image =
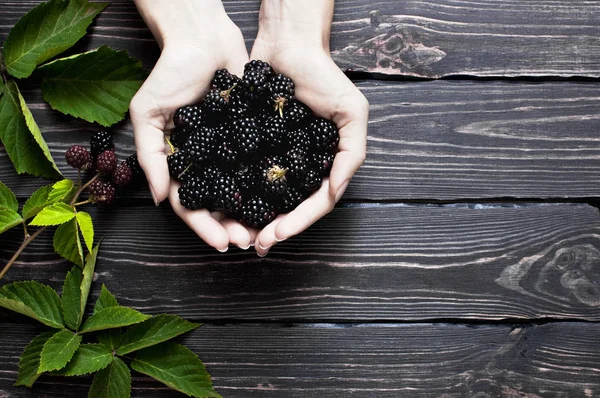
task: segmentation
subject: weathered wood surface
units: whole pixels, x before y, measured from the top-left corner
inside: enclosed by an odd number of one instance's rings
[[[581,0],[565,1],[534,0],[487,1],[453,0],[431,1],[414,0],[402,1],[337,0],[332,34],[332,55],[341,68],[378,73],[432,78],[453,75],[492,76],[600,76],[600,6],[597,2]],[[158,55],[158,50],[151,36],[130,0],[117,0],[99,17],[97,23],[91,30],[93,36],[80,44],[94,47],[104,44],[126,49],[149,65],[148,60]],[[257,31],[260,0],[241,1],[228,0],[223,3],[231,17],[243,31],[249,50]],[[0,37],[4,37],[18,18],[39,1],[1,1],[0,6]]]
[[[520,198],[587,198],[600,196],[600,96],[597,84],[556,82],[539,84],[496,82],[442,81],[412,83],[363,81],[357,84],[370,101],[371,109],[367,160],[348,189],[345,199],[395,200],[430,199],[446,200],[513,197]],[[40,92],[32,88],[24,90],[24,95],[49,143],[52,153],[66,176],[73,178],[77,174],[65,163],[64,152],[74,141],[86,145],[91,134],[99,128],[52,111],[42,100]],[[38,179],[16,176],[6,155],[3,151],[0,155],[0,173],[4,182],[15,190],[21,198],[28,197],[41,183]],[[118,154],[122,159],[134,151],[131,124],[125,121],[115,129]],[[150,199],[147,189],[130,193],[131,197]]]
[[[359,397],[396,398],[400,397],[475,398],[515,397],[538,398],[590,398],[600,396],[600,376],[597,365],[600,360],[600,347],[597,343],[600,324],[562,323],[534,326],[466,326],[442,324],[337,325],[332,324],[280,325],[249,324],[241,325],[205,325],[183,339],[205,361],[217,390],[226,397],[330,397],[334,398]],[[4,398],[41,397],[85,397],[91,382],[89,378],[41,378],[32,390],[10,387],[16,378],[18,356],[29,340],[44,329],[22,324],[7,324],[0,334],[1,357],[0,366],[0,396]],[[133,378],[132,397],[169,397],[182,396],[136,373]]]
[[[519,207],[409,206],[340,207],[308,231],[274,247],[265,259],[236,248],[223,255],[205,245],[166,208],[120,207],[109,215],[97,215],[97,236],[104,236],[97,267],[98,281],[107,285],[124,304],[152,313],[172,312],[187,317],[202,319],[257,320],[261,319],[330,321],[454,319],[557,318],[600,320],[600,218],[597,209],[586,205],[538,205]],[[43,234],[23,255],[7,276],[7,281],[34,278],[59,289],[68,264],[52,253],[51,234]],[[7,261],[23,237],[19,229],[3,237],[0,246],[0,263]]]

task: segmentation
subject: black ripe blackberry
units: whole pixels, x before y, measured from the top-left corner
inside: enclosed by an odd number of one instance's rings
[[[299,181],[303,179],[308,169],[308,159],[309,155],[305,150],[295,147],[287,151],[285,158],[288,164],[289,171],[294,178]]]
[[[298,181],[302,189],[306,191],[311,193],[319,189],[322,184],[323,180],[323,176],[316,170],[308,169],[305,175]]]
[[[257,182],[259,177],[257,172],[256,167],[249,163],[241,163],[237,168],[235,172],[235,177],[241,190],[246,194],[250,194],[258,192],[258,186]]]
[[[175,127],[183,127],[196,128],[200,127],[203,123],[203,113],[201,107],[198,105],[192,105],[179,108],[175,113],[173,119]]]
[[[185,208],[192,210],[197,210],[203,208],[212,207],[212,197],[209,185],[206,182],[202,177],[196,176],[192,176],[185,180],[179,188],[178,191],[180,202]]]
[[[197,163],[201,163],[213,159],[215,152],[215,132],[213,128],[207,127],[201,127],[201,128],[192,132],[189,137],[183,148],[187,153],[191,161]]]
[[[265,141],[265,145],[267,145],[280,149],[287,141],[287,131],[283,122],[279,116],[269,116],[262,121],[259,126],[262,132]]]
[[[228,90],[235,85],[239,83],[240,79],[236,76],[232,74],[226,69],[220,69],[216,71],[214,76],[211,82],[212,87],[221,90]]]
[[[178,181],[180,181],[183,176],[190,168],[191,164],[190,160],[189,155],[186,150],[179,150],[167,156],[167,161],[169,172],[172,178]]]
[[[65,156],[67,163],[72,167],[76,169],[83,169],[89,167],[90,161],[90,155],[87,149],[79,145],[73,145],[66,151]]]
[[[94,159],[101,153],[108,150],[114,150],[114,145],[113,141],[112,134],[106,131],[101,131],[94,134],[91,138],[90,143],[90,147],[92,158]]]
[[[271,79],[268,84],[267,87],[269,93],[269,97],[274,107],[275,111],[279,113],[283,119],[283,109],[293,97],[295,92],[295,85],[291,79],[281,74],[278,74]]]
[[[339,133],[337,128],[334,123],[323,118],[318,117],[312,121],[307,129],[309,133],[314,137],[314,141],[318,149],[326,151],[333,151],[337,146],[339,142]]]
[[[241,81],[242,86],[246,91],[248,95],[247,99],[256,99],[266,91],[268,79],[266,75],[260,70],[250,70],[245,72]]]
[[[241,87],[236,85],[232,90],[229,96],[229,105],[227,109],[229,119],[235,119],[242,118],[248,115],[251,111],[251,103],[247,100],[245,90]]]
[[[229,91],[225,91],[217,89],[211,89],[204,99],[203,105],[203,109],[205,113],[209,116],[214,119],[216,118],[219,119],[223,117],[228,108],[229,100]]]
[[[266,62],[259,60],[253,60],[244,65],[244,73],[254,70],[254,71],[258,71],[265,75],[267,78],[271,78],[274,74],[274,72],[271,66]]]
[[[315,170],[318,174],[324,177],[328,176],[331,170],[334,160],[334,154],[327,152],[312,153],[311,165],[311,169]]]
[[[143,175],[143,171],[138,161],[137,154],[134,153],[127,158],[125,162],[129,165],[132,171],[132,175],[134,180],[142,175]]]
[[[288,130],[287,139],[290,148],[291,147],[299,148],[308,153],[312,152],[312,148],[314,147],[314,138],[304,129],[295,129],[293,130]]]
[[[105,150],[98,155],[96,159],[96,166],[97,170],[103,173],[108,174],[112,174],[115,169],[117,165],[117,159],[113,150]]]
[[[192,128],[188,127],[176,127],[170,134],[169,140],[174,147],[179,148],[183,147],[183,146],[189,137]]]
[[[215,160],[226,168],[230,169],[236,164],[238,157],[236,146],[234,144],[234,139],[233,134],[231,131],[231,127],[227,124],[222,124],[215,129],[215,139],[216,143],[215,156]]]
[[[243,155],[249,155],[254,153],[258,150],[261,143],[261,138],[255,120],[252,118],[246,117],[232,121],[232,130],[236,140],[235,142],[239,153]]]
[[[288,171],[286,163],[282,157],[276,156],[269,156],[262,161],[260,167],[261,184],[265,193],[271,196],[277,196],[282,194],[287,188],[287,179],[286,175]]]
[[[113,174],[113,181],[114,185],[120,188],[123,188],[127,186],[132,182],[133,178],[133,172],[127,161],[122,161],[116,168]]]
[[[253,196],[243,203],[241,210],[241,221],[250,228],[262,228],[271,222],[276,216],[275,207],[266,200],[258,196]]]
[[[214,185],[215,193],[214,204],[215,210],[221,211],[230,216],[237,216],[240,212],[242,205],[242,193],[234,177],[227,173],[222,173],[216,178],[215,187]]]
[[[295,128],[300,127],[306,124],[309,120],[310,116],[312,116],[312,112],[308,106],[301,102],[296,100],[291,100],[288,105],[283,111],[283,117],[284,121],[289,128]]]
[[[288,189],[280,196],[279,201],[279,210],[283,213],[289,212],[293,210],[301,203],[302,203],[307,196],[304,191],[293,186],[288,186]]]
[[[116,195],[116,191],[114,186],[109,182],[101,179],[97,179],[90,184],[88,188],[93,201],[100,204],[109,205],[114,201]]]

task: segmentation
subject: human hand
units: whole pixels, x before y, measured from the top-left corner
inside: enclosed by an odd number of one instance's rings
[[[230,72],[241,75],[248,57],[241,31],[227,16],[219,0],[207,0],[200,2],[177,2],[177,8],[167,2],[137,0],[136,4],[162,50],[160,58],[146,81],[131,101],[130,110],[139,162],[146,175],[154,201],[157,205],[168,197],[176,214],[208,244],[220,251],[226,251],[230,243],[246,249],[254,242],[257,232],[247,228],[234,220],[224,218],[222,213],[215,212],[211,213],[205,209],[193,211],[184,208],[180,203],[178,193],[179,183],[170,180],[166,157],[165,132],[173,128],[173,115],[179,107],[195,103],[206,94],[215,71],[226,67]]]
[[[334,63],[329,52],[329,38],[333,7],[333,0],[306,0],[310,3],[281,0],[263,0],[260,16],[259,33],[252,50],[251,58],[268,62],[276,72],[286,75],[294,81],[296,97],[310,107],[317,115],[333,121],[339,129],[340,140],[330,177],[324,180],[322,187],[293,211],[277,218],[256,235],[255,248],[260,256],[266,255],[270,247],[303,231],[332,210],[343,194],[352,177],[364,161],[366,153],[366,141],[369,104],[365,97]]]

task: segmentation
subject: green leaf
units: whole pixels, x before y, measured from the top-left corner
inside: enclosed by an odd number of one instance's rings
[[[43,3],[34,8],[22,17],[11,30],[4,44],[4,61],[9,73],[18,78],[28,77],[34,70],[36,66],[68,49],[86,34],[86,30],[96,16],[109,4],[105,3],[90,3],[84,0],[52,0],[47,3]]]
[[[93,249],[94,229],[91,215],[85,212],[79,211],[76,215],[76,219],[85,242],[87,248],[90,253]]]
[[[98,332],[97,336],[96,336],[100,344],[101,344],[111,351],[119,347],[122,336],[121,328],[116,329],[111,329],[104,331]]]
[[[53,188],[52,184],[40,188],[34,192],[31,196],[25,203],[23,207],[22,214],[24,219],[26,220],[33,217],[38,214],[41,210],[49,204],[48,199],[49,195]]]
[[[39,283],[35,281],[22,281],[3,286],[0,290],[0,306],[30,317],[50,327],[60,329],[64,327],[61,315],[60,303],[60,299],[56,292],[48,286]]]
[[[39,373],[47,372],[64,368],[71,359],[81,343],[82,337],[68,330],[61,330],[46,342],[42,350],[40,361]]]
[[[78,227],[76,220],[72,219],[66,223],[61,225],[56,229],[53,240],[54,250],[64,258],[80,267],[83,267],[83,250],[79,234]]]
[[[94,274],[97,257],[101,242],[99,242],[90,253],[86,256],[85,265],[83,269],[83,279],[81,285],[81,314],[85,313],[85,309],[89,295]]]
[[[15,82],[9,81],[0,100],[0,138],[11,161],[18,174],[25,173],[54,179],[62,176],[53,159],[45,141]]]
[[[88,396],[88,398],[129,398],[131,393],[131,375],[128,367],[120,358],[114,358],[114,359],[110,366],[96,373],[91,386]]]
[[[58,202],[47,206],[43,209],[38,214],[30,223],[30,225],[37,226],[53,226],[62,224],[67,222],[75,217],[75,213],[74,209],[70,206],[62,202]]]
[[[205,366],[195,354],[185,347],[175,343],[169,342],[142,350],[136,353],[135,357],[131,364],[132,369],[149,376],[182,393],[195,397],[221,397],[212,387],[210,376],[206,371]]]
[[[62,301],[62,305],[63,319],[67,327],[76,332],[79,327],[82,318],[81,309],[81,292],[82,272],[78,267],[73,267],[67,275],[63,286]]]
[[[64,201],[73,190],[74,188],[74,182],[68,179],[64,179],[53,184],[52,189],[48,196],[48,203],[55,203],[60,201]]]
[[[119,306],[118,302],[112,293],[111,294],[103,283],[100,295],[95,304],[93,312],[94,315],[106,308],[115,307]]]
[[[43,74],[42,89],[44,99],[56,110],[92,122],[96,122],[104,126],[110,126],[123,119],[132,98],[143,83],[148,74],[141,67],[141,62],[129,57],[125,50],[115,51],[106,46],[102,46],[95,50],[65,58],[56,60],[41,67],[40,70]]]
[[[10,209],[0,207],[0,234],[24,222],[20,215],[16,212]]]
[[[113,360],[113,355],[111,351],[99,344],[82,344],[64,369],[60,370],[58,374],[64,376],[79,376],[95,372],[105,368],[110,365]]]
[[[0,98],[4,90],[5,86],[3,79],[0,76]]]
[[[200,324],[189,322],[177,316],[173,315],[164,314],[155,316],[144,322],[134,326],[127,330],[123,336],[119,347],[116,351],[118,355],[123,355],[158,344],[162,343],[182,334],[190,331],[200,326]]]
[[[0,207],[3,207],[12,210],[16,212],[18,211],[18,202],[16,197],[12,191],[4,184],[0,180]]]
[[[106,308],[98,312],[86,320],[79,333],[87,333],[96,331],[128,326],[142,322],[149,318],[148,316],[128,307],[119,306]]]
[[[31,387],[39,377],[41,375],[38,371],[40,364],[41,351],[46,343],[57,331],[53,330],[52,331],[48,331],[39,335],[32,340],[24,350],[19,362],[19,371],[17,380],[14,386],[24,386]]]

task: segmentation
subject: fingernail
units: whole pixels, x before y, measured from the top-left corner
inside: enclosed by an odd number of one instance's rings
[[[267,251],[272,247],[270,246],[264,247],[262,244],[259,244],[260,249]]]
[[[242,250],[248,250],[250,247],[250,245],[249,245],[245,247],[243,247],[239,245],[236,245]]]
[[[157,197],[151,184],[149,184],[149,186],[152,198],[155,204],[155,206],[159,206],[159,202],[157,201]]]
[[[337,192],[335,200],[336,200],[337,203],[341,198],[345,192],[349,183],[349,180],[347,180],[341,185]]]
[[[262,258],[263,258],[267,255],[269,251],[268,250],[266,251],[262,254],[261,253],[257,251],[257,255]]]
[[[287,239],[278,239],[276,236],[275,238],[276,242],[280,243],[281,242],[285,241]]]
[[[223,249],[217,249],[219,252],[224,253],[228,251],[229,247],[227,247]]]

